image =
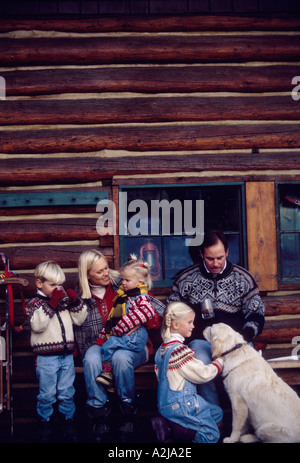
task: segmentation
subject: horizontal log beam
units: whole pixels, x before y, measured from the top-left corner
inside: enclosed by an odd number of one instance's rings
[[[266,30],[270,31],[277,30],[298,30],[300,26],[300,20],[298,17],[269,15],[251,16],[233,16],[193,15],[183,16],[158,15],[152,16],[142,16],[108,17],[94,18],[66,19],[62,20],[58,19],[14,19],[8,18],[0,20],[0,31],[5,32],[16,30],[25,30],[30,31],[34,30],[72,32],[83,32],[87,33],[104,32],[114,32],[118,31],[129,32],[153,32],[176,31],[231,31]]]
[[[298,368],[293,368],[277,369],[278,365],[277,363],[277,367],[272,367],[277,370],[276,371],[276,372],[282,379],[284,381],[290,385],[291,386],[299,386],[300,382],[300,369]]]
[[[274,296],[268,296],[263,297],[263,302],[265,306],[265,314],[268,316],[294,314],[300,314],[300,294],[292,294],[294,295]]]
[[[1,152],[14,154],[29,153],[84,152],[97,151],[105,149],[136,151],[204,150],[266,148],[298,148],[300,144],[300,137],[299,124],[294,123],[258,123],[250,124],[246,123],[200,124],[161,124],[128,126],[124,125],[117,126],[81,127],[71,128],[31,130],[9,130],[0,132]]]
[[[139,176],[138,178],[134,175],[120,175],[112,179],[112,183],[114,186],[123,185],[136,185],[137,183],[145,185],[165,185],[178,183],[183,184],[199,183],[199,181],[206,183],[211,183],[212,181],[220,183],[225,183],[229,181],[241,182],[254,181],[283,181],[288,182],[292,180],[295,181],[300,181],[300,171],[286,170],[284,171],[272,171],[268,170],[264,171],[236,171],[238,170],[223,173],[218,171],[205,171],[192,173],[192,172],[185,173],[181,172],[175,173],[169,173],[158,175],[149,173],[146,175]],[[295,289],[292,284],[284,286],[280,285],[281,290],[290,290]],[[300,290],[300,287],[295,288]],[[109,182],[108,178],[106,181]]]
[[[99,239],[99,235],[96,230],[96,225],[97,219],[83,218],[69,219],[65,219],[55,218],[57,219],[45,220],[28,220],[20,221],[0,222],[0,244],[7,243],[16,243],[21,242],[25,243],[44,242],[51,242],[86,240],[95,240]],[[64,212],[64,208],[62,205],[60,213]]]
[[[265,65],[261,66],[239,66],[235,65],[223,66],[158,66],[122,67],[122,70],[110,67],[94,69],[61,69],[1,71],[1,76],[5,78],[7,96],[16,95],[28,95],[97,92],[142,92],[146,93],[175,92],[259,92],[283,91],[288,92],[292,91],[291,78],[300,74],[300,65],[293,64],[279,65]]]
[[[272,319],[266,319],[265,324],[263,331],[255,340],[259,342],[274,344],[283,343],[292,343],[292,341],[295,336],[299,336],[300,324],[300,319],[296,318],[288,318],[284,319],[280,319],[276,320]]]
[[[116,98],[68,100],[20,100],[14,101],[8,100],[1,102],[0,124],[4,125],[33,124],[87,124],[133,122],[164,122],[232,120],[300,120],[300,104],[289,96],[273,96],[245,97],[240,96],[234,97],[199,97],[195,96],[185,97],[172,97]]]
[[[82,65],[95,64],[126,63],[185,63],[226,62],[265,61],[297,61],[300,54],[300,36],[280,35],[281,36],[261,35],[250,36],[242,35],[225,36],[219,35],[203,35],[179,36],[175,35],[159,36],[145,36],[141,36],[70,38],[47,38],[19,39],[3,38],[0,42],[0,65],[4,66],[70,64]]]
[[[219,170],[243,171],[252,170],[273,170],[300,169],[300,157],[298,153],[284,153],[280,152],[268,154],[264,153],[255,153],[251,154],[243,153],[210,154],[203,152],[203,154],[185,155],[135,156],[94,158],[61,158],[51,159],[47,158],[33,159],[22,159],[21,163],[19,159],[0,160],[0,177],[2,185],[36,185],[45,183],[72,184],[87,181],[92,182],[110,178],[116,175],[130,175],[156,173],[191,172],[198,172]]]
[[[81,253],[86,250],[92,248],[96,246],[69,245],[61,246],[49,245],[46,242],[44,246],[19,246],[12,248],[5,248],[5,255],[9,258],[10,268],[14,271],[29,269],[33,269],[41,262],[49,260],[55,260],[62,268],[76,268],[78,263],[78,259]],[[105,255],[110,263],[113,261],[113,249],[109,247],[105,248],[101,247],[100,251]]]

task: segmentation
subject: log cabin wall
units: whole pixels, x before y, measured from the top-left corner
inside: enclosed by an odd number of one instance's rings
[[[3,3],[0,11],[6,16],[0,20],[0,74],[6,81],[6,99],[1,101],[0,124],[0,230],[1,250],[9,257],[11,269],[29,280],[30,284],[24,291],[26,299],[34,294],[33,268],[42,260],[56,259],[66,271],[68,285],[75,285],[78,255],[86,248],[99,246],[113,266],[119,266],[119,237],[98,237],[96,203],[102,197],[117,199],[119,185],[244,181],[247,210],[247,248],[249,268],[256,278],[266,302],[267,314],[266,331],[260,340],[289,347],[292,338],[300,332],[299,285],[282,289],[278,283],[275,211],[275,181],[300,181],[300,103],[291,97],[292,77],[300,75],[300,20],[298,7],[294,2],[288,15],[282,13],[282,2],[273,2],[276,15],[267,2],[218,2],[176,2],[176,11],[171,11],[170,2],[114,2],[117,11],[108,10],[113,2],[37,2],[30,18],[24,17],[27,2],[19,2],[17,18]],[[29,331],[25,329],[18,339],[19,352],[15,359],[14,381],[17,389],[34,381],[34,368],[28,341]],[[20,296],[16,289],[16,326],[23,321]],[[2,290],[0,313],[4,317],[4,299]],[[24,362],[28,376],[24,380]]]

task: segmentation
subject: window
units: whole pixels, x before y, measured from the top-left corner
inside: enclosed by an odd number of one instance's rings
[[[277,216],[277,234],[278,256],[278,268],[279,282],[283,284],[294,283],[300,283],[300,182],[290,182],[288,183],[278,183],[276,190]]]
[[[229,258],[234,263],[245,265],[244,232],[244,189],[242,183],[234,183],[230,184],[210,184],[143,186],[123,186],[119,188],[120,214],[120,256],[122,265],[132,253],[149,262],[153,281],[155,286],[168,286],[177,272],[199,261],[199,246],[191,245],[190,240],[197,237],[194,231],[199,230],[201,213],[204,219],[203,223],[204,231],[210,229],[219,229],[226,233],[229,243]],[[163,205],[157,213],[157,204]],[[200,210],[202,206],[204,215]]]

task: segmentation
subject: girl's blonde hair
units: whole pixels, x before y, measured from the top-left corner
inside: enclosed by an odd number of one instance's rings
[[[80,256],[78,262],[78,274],[79,286],[80,294],[83,299],[89,299],[92,297],[88,279],[88,273],[97,261],[101,258],[103,258],[107,264],[107,258],[99,251],[95,249],[91,249],[83,252]],[[111,281],[115,280],[119,274],[119,272],[109,269],[109,274]]]
[[[171,324],[172,320],[178,320],[189,313],[195,311],[191,307],[184,303],[179,301],[180,302],[172,302],[167,305],[165,309],[164,314],[161,330],[161,336],[164,341],[170,338],[171,332]]]
[[[65,275],[63,271],[59,265],[56,262],[52,261],[45,261],[47,262],[40,263],[36,268],[34,274],[36,279],[38,279],[42,281],[40,282],[49,281],[57,285],[62,285],[65,281]]]
[[[139,279],[143,280],[149,291],[152,287],[152,281],[150,273],[150,271],[148,263],[143,261],[142,259],[139,259],[133,254],[130,255],[130,260],[129,260],[121,267],[120,272],[126,272],[126,270],[132,270],[137,274],[138,278]]]

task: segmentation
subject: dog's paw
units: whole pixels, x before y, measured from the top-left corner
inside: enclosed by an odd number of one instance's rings
[[[238,440],[230,436],[228,437],[227,437],[223,439],[223,443],[234,443],[238,442]]]
[[[252,443],[259,442],[259,439],[253,434],[246,434],[240,437],[240,442],[245,443]]]

